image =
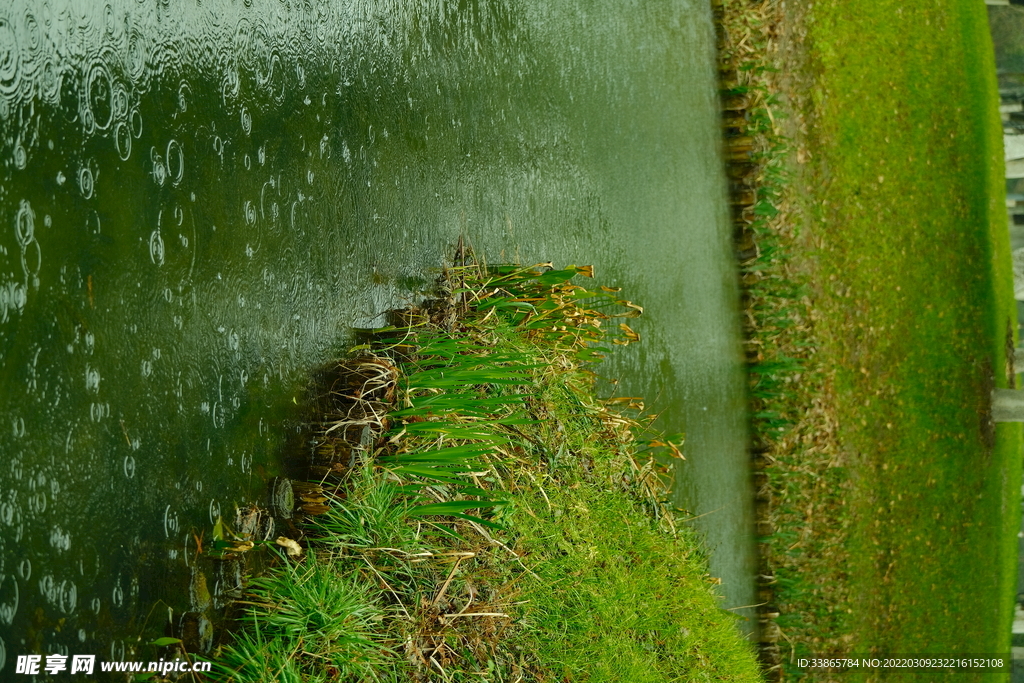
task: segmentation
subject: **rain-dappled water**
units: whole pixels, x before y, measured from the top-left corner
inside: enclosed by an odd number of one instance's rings
[[[297,404],[311,370],[346,348],[351,328],[379,324],[383,311],[414,299],[460,234],[491,259],[596,264],[599,283],[621,287],[647,310],[636,326],[645,343],[628,348],[604,372],[624,380],[620,392],[646,395],[666,431],[688,433],[681,499],[708,532],[727,607],[751,604],[753,563],[736,290],[720,156],[712,26],[707,2],[516,1],[436,2],[120,2],[17,0],[0,11],[0,672],[11,672],[15,654],[83,653],[128,660],[139,632],[157,635],[189,611],[205,638],[210,631],[202,612],[238,579],[229,572],[197,574],[196,554],[218,516],[264,502],[284,445],[300,426]]]

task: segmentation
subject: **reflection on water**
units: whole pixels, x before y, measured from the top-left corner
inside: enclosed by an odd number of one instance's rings
[[[668,431],[687,430],[692,485],[708,463],[718,480],[690,486],[687,505],[698,511],[726,506],[721,530],[709,527],[730,604],[750,604],[748,522],[744,514],[742,389],[723,182],[719,168],[710,12],[704,3],[629,7],[615,2],[324,3],[275,1],[167,3],[18,0],[0,11],[0,552],[0,666],[16,654],[90,652],[115,660],[131,654],[138,631],[160,632],[168,618],[203,610],[222,588],[238,586],[237,566],[197,570],[196,555],[216,519],[265,500],[269,479],[280,472],[280,451],[300,429],[297,405],[310,369],[344,348],[349,328],[374,325],[385,310],[414,298],[460,233],[493,258],[595,263],[603,283],[622,286],[647,308],[646,344],[608,371],[629,376],[629,390],[652,396]]]

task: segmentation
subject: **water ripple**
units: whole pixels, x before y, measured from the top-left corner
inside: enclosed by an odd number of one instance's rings
[[[181,144],[176,139],[171,139],[168,143],[166,150],[166,157],[165,165],[172,184],[176,186],[181,182],[184,172],[184,156]]]
[[[250,135],[252,126],[252,117],[247,107],[243,106],[240,113],[241,125],[243,131],[247,136]]]
[[[78,180],[81,193],[85,199],[89,199],[92,197],[94,189],[94,175],[92,169],[87,165],[83,165],[79,171]]]
[[[20,245],[24,248],[35,239],[34,234],[34,223],[35,215],[28,200],[21,200],[19,204],[19,208],[16,216],[15,227],[16,236]]]
[[[21,78],[20,67],[20,52],[16,33],[9,18],[5,16],[0,16],[0,95],[11,97],[19,90]]]
[[[18,582],[12,576],[9,579],[12,586],[11,593],[3,592],[10,596],[10,602],[0,603],[0,622],[9,625],[13,624],[14,618],[18,610],[20,601],[20,591]],[[4,576],[0,576],[0,587],[5,586],[8,577]]]
[[[96,60],[90,68],[86,80],[85,103],[91,122],[98,130],[106,130],[110,125],[116,110],[114,99],[115,89],[109,68],[105,62]]]
[[[123,121],[119,121],[115,126],[113,136],[116,149],[119,157],[125,161],[130,157],[132,148],[132,138],[129,124]]]
[[[129,32],[127,51],[125,61],[126,71],[130,79],[137,85],[141,84],[147,70],[149,42],[136,27],[132,27]]]

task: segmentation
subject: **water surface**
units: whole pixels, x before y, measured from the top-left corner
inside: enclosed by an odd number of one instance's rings
[[[415,300],[460,234],[491,259],[595,264],[600,283],[620,287],[647,311],[636,327],[645,340],[616,357],[604,374],[622,379],[619,392],[647,396],[665,431],[688,433],[678,496],[708,533],[726,607],[752,603],[752,559],[737,302],[719,145],[712,27],[707,2],[361,2],[324,4],[269,0],[168,3],[17,0],[0,14],[0,669],[11,672],[15,654],[95,653],[106,659],[130,657],[138,632],[162,633],[165,623],[210,606],[196,576],[196,553],[218,517],[266,500],[267,481],[281,470],[281,452],[301,431],[299,406],[311,370],[344,350],[352,328],[379,324],[385,310]],[[204,576],[214,596],[238,579],[224,574]]]

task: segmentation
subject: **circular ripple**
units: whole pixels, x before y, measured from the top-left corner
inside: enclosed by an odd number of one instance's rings
[[[108,68],[104,63],[99,62],[92,65],[86,79],[86,102],[96,127],[101,130],[107,129],[111,122],[115,106],[113,101],[114,93],[113,81]]]
[[[116,124],[113,135],[114,139],[115,147],[119,156],[122,160],[126,160],[131,156],[132,142],[132,137],[129,125],[122,121]]]
[[[166,158],[165,165],[172,184],[177,186],[182,179],[184,171],[184,159],[182,147],[175,139],[169,141],[166,150]]]
[[[268,86],[272,77],[273,66],[272,59],[272,52],[267,28],[262,20],[258,20],[252,25],[251,37],[248,46],[251,54],[247,55],[249,63],[255,68],[255,78],[257,86],[261,88]]]
[[[34,240],[34,213],[28,200],[21,200],[16,217],[15,229],[17,238],[20,245],[24,247]]]
[[[164,262],[164,243],[159,230],[155,230],[151,235],[150,240],[150,254],[152,262],[160,267]]]
[[[0,16],[0,95],[10,96],[16,92],[20,85],[20,58],[18,42],[14,27],[6,16]]]
[[[179,524],[177,513],[172,513],[172,509],[170,505],[167,505],[164,514],[164,528],[166,537],[169,538],[179,530]]]
[[[242,129],[245,134],[248,135],[251,133],[252,122],[252,118],[250,113],[244,105],[241,110],[240,116]]]
[[[34,281],[38,276],[41,269],[41,250],[38,241],[34,240],[31,243],[23,248],[21,256],[21,262],[24,274],[30,281]]]
[[[118,24],[117,19],[113,8],[110,4],[106,4],[104,8],[104,17],[103,22],[104,32],[111,38],[117,35]]]
[[[42,36],[38,21],[31,11],[27,10],[24,17],[24,35],[26,39],[25,46],[30,54],[34,55],[38,53],[42,43]]]
[[[191,88],[187,81],[183,81],[179,84],[178,95],[178,105],[179,111],[183,113],[187,111],[188,107],[188,103],[192,96]]]
[[[129,120],[131,129],[132,136],[137,139],[141,138],[143,121],[138,108],[134,108],[129,116]]]
[[[58,103],[60,94],[60,77],[58,68],[52,59],[46,58],[40,68],[38,79],[38,86],[40,95],[45,102],[49,104],[54,105]]]
[[[152,166],[152,175],[154,180],[158,185],[163,186],[167,175],[167,169],[163,159],[159,153],[157,152],[155,147],[151,147],[151,152],[150,154]]]
[[[88,166],[84,166],[79,170],[78,180],[80,189],[84,198],[89,200],[92,196],[94,191],[94,176],[92,170]]]
[[[129,112],[130,105],[128,92],[123,84],[116,82],[113,85],[113,90],[111,98],[112,108],[112,120],[122,120],[126,118]]]
[[[221,84],[221,92],[222,98],[225,103],[239,96],[241,84],[241,79],[236,65],[232,62],[224,66],[224,72]]]
[[[18,610],[20,599],[19,583],[11,577],[10,582],[12,588],[5,588],[3,592],[4,596],[9,596],[10,602],[0,603],[0,623],[4,623],[11,625]],[[0,586],[5,586],[6,581],[0,578]]]
[[[139,84],[145,75],[148,58],[146,40],[136,28],[132,28],[128,40],[128,44],[126,58],[126,64],[128,76],[135,84]]]
[[[77,603],[77,587],[75,583],[70,581],[64,580],[58,588],[59,608],[63,613],[68,614],[74,613]]]
[[[26,168],[28,160],[27,150],[19,139],[15,144],[13,152],[14,160],[16,168],[22,170]]]

